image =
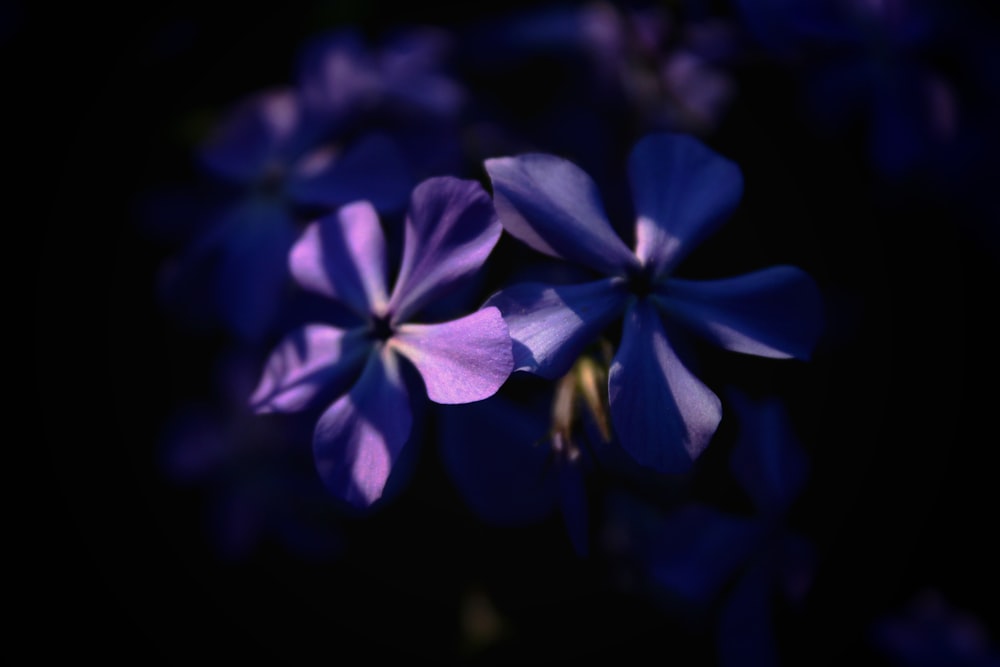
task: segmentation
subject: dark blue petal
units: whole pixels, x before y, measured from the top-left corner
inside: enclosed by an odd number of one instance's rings
[[[748,519],[727,514],[708,506],[691,504],[664,517],[658,534],[650,549],[650,569],[655,581],[679,596],[702,605],[709,605],[746,563],[759,541],[759,525]]]
[[[371,132],[350,143],[339,151],[329,148],[320,148],[311,152],[298,161],[289,175],[285,190],[289,197],[298,203],[306,205],[333,207],[360,200],[367,200],[379,211],[390,212],[401,210],[405,205],[415,180],[406,158],[396,143],[385,134]]]
[[[508,326],[513,343],[514,369],[530,372],[553,380],[566,373],[585,347],[596,339],[604,329],[620,315],[627,302],[627,292],[622,284],[613,278],[577,285],[554,286],[537,283],[523,283],[506,288],[490,297],[485,305],[499,308]]]
[[[742,667],[746,665],[757,667],[776,667],[780,665],[774,636],[772,602],[774,583],[771,577],[773,565],[765,559],[754,563],[737,582],[721,612],[716,639],[720,667]]]
[[[800,269],[789,266],[777,266],[726,279],[695,281],[672,278],[656,287],[656,300],[671,321],[679,321],[713,343],[729,350],[766,357],[809,359],[822,333],[824,325],[824,304],[818,287],[811,277]]]
[[[231,212],[233,223],[221,249],[214,291],[215,303],[224,321],[241,337],[251,340],[258,340],[268,332],[279,314],[283,299],[291,283],[287,263],[288,253],[293,244],[298,231],[289,212],[280,202],[253,200]]]
[[[499,239],[502,229],[488,195],[477,181],[441,176],[425,180],[414,189],[406,218],[403,255],[389,306],[394,323],[405,322],[424,305],[446,294],[480,269]]]
[[[505,230],[537,251],[584,265],[608,275],[621,275],[638,267],[638,260],[615,232],[608,220],[596,185],[588,174],[569,161],[553,155],[539,154],[527,154],[518,156],[487,159],[484,164],[493,186],[493,196],[497,212]]]
[[[733,390],[726,395],[737,417],[738,437],[731,456],[730,465],[733,474],[762,511],[781,511],[787,509],[804,487],[808,472],[808,460],[798,441],[784,403],[775,397],[753,400],[741,392]]]
[[[500,524],[517,524],[539,521],[552,513],[557,495],[551,448],[548,440],[549,418],[549,401],[521,403],[500,394],[483,401],[459,406],[442,406],[438,408],[441,450],[444,463],[462,497],[475,513],[487,521]]]
[[[394,352],[384,348],[370,355],[366,366],[355,386],[326,410],[317,423],[313,441],[313,449],[318,473],[328,489],[337,497],[360,509],[370,508],[382,495],[389,477],[410,435],[412,422],[412,414],[407,390],[399,369],[399,361]]]
[[[636,144],[630,155],[628,168],[637,218],[636,225],[636,254],[644,264],[653,267],[654,275],[660,276],[668,272],[723,223],[739,202],[743,191],[742,173],[736,164],[716,153],[694,137],[670,132],[646,136]]]
[[[640,299],[626,313],[622,340],[609,370],[609,398],[612,420],[621,445],[639,464],[664,473],[685,473],[711,440],[721,420],[721,400],[693,375],[671,347],[656,310],[649,299]]]

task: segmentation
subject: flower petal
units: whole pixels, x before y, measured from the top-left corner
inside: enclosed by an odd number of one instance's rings
[[[708,340],[728,350],[766,357],[808,359],[820,337],[824,324],[823,302],[818,287],[809,275],[796,267],[776,266],[739,276],[711,281],[691,281],[672,278],[656,288],[656,300],[672,318],[681,320]]]
[[[523,404],[499,394],[483,401],[460,406],[443,406],[437,411],[442,459],[462,498],[478,516],[491,523],[509,525],[539,521],[552,513],[556,500],[556,482],[552,465],[552,452],[547,442],[550,402]]]
[[[721,400],[693,375],[671,347],[657,313],[650,301],[644,299],[637,302],[626,314],[621,343],[609,371],[609,398],[612,420],[622,446],[640,464],[663,473],[681,473],[686,471],[709,443],[721,420]]]
[[[503,289],[489,298],[485,305],[499,308],[508,326],[513,343],[514,371],[525,371],[550,379],[555,379],[565,374],[578,356],[625,308],[628,294],[622,282],[614,278],[575,285],[549,285],[538,283],[522,283]]]
[[[727,514],[709,506],[694,504],[682,508],[664,517],[650,552],[650,566],[652,575],[658,583],[683,598],[702,604],[710,604],[732,580],[738,570],[745,565],[762,537],[761,524],[738,516]]]
[[[387,274],[385,240],[376,211],[368,201],[360,201],[345,206],[309,225],[295,244],[289,256],[289,265],[293,276],[303,288],[343,302],[363,317],[367,317],[374,313],[384,313],[387,301],[386,280]]]
[[[394,322],[405,322],[424,305],[459,285],[461,281],[480,269],[500,237],[502,230],[488,195],[477,181],[442,176],[424,180],[413,191],[405,225],[403,254],[390,305]]]
[[[320,324],[310,324],[286,336],[277,346],[267,360],[263,374],[250,399],[251,408],[259,414],[275,412],[283,413],[304,410],[322,393],[342,392],[359,371],[371,346],[360,329],[344,330]]]
[[[765,512],[784,512],[803,490],[807,480],[809,465],[807,457],[796,436],[784,402],[774,395],[755,400],[742,392],[732,389],[727,396],[729,405],[733,407],[738,419],[739,433],[730,458],[730,468],[733,475],[750,496],[759,510]]]
[[[294,171],[289,174],[286,192],[295,201],[301,204],[332,207],[360,200],[368,200],[376,210],[390,212],[403,209],[414,183],[414,176],[399,146],[385,134],[370,133],[347,145],[340,153],[328,148],[317,149],[296,163]]]
[[[597,186],[588,174],[568,160],[552,155],[531,153],[518,156],[487,159],[484,164],[492,183],[494,203],[501,222],[506,231],[539,252],[581,264],[609,275],[619,275],[638,268],[638,260],[613,229],[607,218]]]
[[[494,394],[510,375],[513,366],[512,347],[507,326],[497,308],[486,307],[465,317],[440,324],[405,324],[398,327],[388,345],[411,360],[422,376],[430,399],[438,403],[451,404],[466,403],[481,400]]]
[[[410,435],[413,417],[406,388],[400,372],[399,359],[386,347],[377,353],[369,355],[364,371],[352,389],[329,407],[319,419],[314,433],[313,450],[318,473],[329,490],[336,496],[361,509],[368,508],[381,497],[390,473]]]
[[[720,665],[726,667],[749,664],[756,665],[777,665],[781,662],[774,635],[773,608],[774,579],[773,564],[765,558],[753,561],[734,586],[720,612],[716,636],[716,644]]]
[[[270,331],[280,313],[284,297],[290,284],[287,262],[288,253],[294,242],[297,230],[287,208],[276,201],[252,199],[236,207],[230,214],[233,218],[226,222],[227,231],[221,250],[214,287],[214,302],[225,323],[240,336],[249,340],[259,340]]]
[[[636,144],[629,157],[629,173],[637,218],[636,227],[636,254],[643,263],[654,267],[654,275],[660,276],[672,269],[695,247],[718,228],[740,201],[743,189],[742,173],[735,163],[717,154],[694,137],[671,133],[660,133],[645,137]]]

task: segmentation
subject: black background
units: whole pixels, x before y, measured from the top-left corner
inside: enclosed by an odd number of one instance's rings
[[[473,661],[458,649],[460,594],[473,584],[493,590],[518,632],[492,654],[498,664],[594,658],[639,663],[711,664],[710,638],[677,628],[648,601],[610,589],[591,563],[576,560],[556,521],[522,529],[488,529],[464,511],[444,475],[429,458],[405,500],[353,530],[354,551],[334,564],[305,563],[274,546],[236,564],[217,557],[205,536],[200,495],[163,480],[153,455],[154,442],[173,405],[208,382],[198,369],[211,355],[210,345],[178,334],[157,308],[152,287],[164,251],[137,229],[135,203],[151,184],[184,179],[190,167],[178,118],[224,105],[243,93],[288,81],[295,46],[318,25],[354,14],[369,22],[455,21],[474,15],[367,5],[226,13],[197,7],[61,9],[51,15],[22,3],[9,9],[3,57],[13,89],[6,102],[13,145],[14,198],[27,200],[7,226],[29,234],[28,242],[9,241],[9,262],[26,262],[11,287],[34,295],[35,344],[31,356],[39,411],[7,448],[33,452],[30,480],[9,506],[26,529],[12,547],[27,554],[27,569],[10,575],[26,584],[22,620],[36,649],[68,655],[156,658],[169,665],[201,657],[289,662],[426,657],[434,663]],[[933,587],[998,633],[995,458],[995,318],[998,255],[965,228],[950,202],[905,189],[883,200],[857,140],[817,135],[796,112],[794,83],[780,71],[763,66],[742,69],[741,96],[712,142],[745,168],[747,193],[736,221],[748,225],[711,242],[713,251],[753,236],[762,248],[753,263],[795,262],[810,271],[832,295],[836,313],[856,313],[860,319],[820,351],[814,365],[778,381],[808,390],[795,398],[815,475],[794,521],[819,546],[821,567],[803,610],[778,612],[777,630],[788,664],[831,664],[876,656],[866,634],[873,619],[901,610],[917,592]]]

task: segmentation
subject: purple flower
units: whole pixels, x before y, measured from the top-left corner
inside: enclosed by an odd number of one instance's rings
[[[377,48],[368,48],[358,30],[346,28],[319,35],[303,45],[298,55],[295,84],[253,92],[231,106],[211,130],[197,151],[198,165],[213,188],[222,190],[221,202],[199,214],[204,225],[165,273],[166,298],[194,316],[192,304],[205,300],[209,320],[217,318],[241,338],[258,342],[274,332],[284,308],[290,280],[286,265],[287,254],[305,222],[350,202],[367,199],[380,213],[403,211],[413,186],[424,176],[451,172],[460,165],[457,119],[464,102],[464,91],[442,70],[448,45],[441,31],[415,29],[396,33]]]
[[[820,335],[823,319],[821,297],[813,280],[802,270],[789,266],[777,266],[738,276],[714,280],[686,280],[674,276],[674,270],[697,244],[712,233],[739,202],[743,184],[740,168],[690,136],[666,133],[645,136],[631,151],[629,173],[636,214],[634,252],[623,242],[609,223],[594,181],[573,163],[554,155],[530,154],[486,160],[500,222],[508,232],[539,252],[588,267],[606,277],[573,285],[523,283],[504,288],[486,302],[502,311],[514,341],[514,368],[554,380],[566,373],[580,353],[616,321],[625,320],[620,341],[609,370],[608,395],[613,427],[623,447],[640,464],[664,473],[685,472],[713,437],[721,418],[721,400],[693,374],[693,356],[685,344],[684,333],[693,333],[724,349],[765,357],[807,359]]]
[[[375,209],[366,200],[349,204],[311,224],[292,248],[289,259],[291,272],[300,287],[327,297],[354,311],[358,322],[348,329],[321,323],[308,324],[288,335],[272,353],[250,402],[258,413],[298,411],[332,396],[336,398],[319,418],[314,431],[313,450],[319,474],[332,493],[358,507],[368,507],[381,497],[388,478],[411,434],[413,418],[403,359],[415,366],[432,401],[447,404],[469,403],[492,396],[506,380],[512,369],[512,350],[507,327],[496,307],[486,307],[469,315],[439,324],[413,323],[414,316],[478,270],[498,240],[502,230],[488,196],[478,182],[440,176],[424,181],[414,189],[405,222],[403,255],[392,293],[387,290],[388,272],[385,241]]]
[[[927,589],[920,592],[905,609],[898,613],[883,616],[874,623],[872,630],[873,641],[882,654],[892,660],[894,664],[906,667],[1000,667],[1000,654],[991,643],[988,631],[981,619],[973,614],[953,606],[936,589]]]

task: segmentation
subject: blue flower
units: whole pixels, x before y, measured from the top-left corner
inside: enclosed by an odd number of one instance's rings
[[[721,400],[692,372],[694,359],[683,337],[689,332],[725,349],[764,357],[808,359],[821,333],[823,316],[819,289],[807,273],[793,266],[777,266],[742,275],[715,280],[688,280],[675,277],[674,270],[697,244],[712,233],[739,202],[743,183],[740,168],[688,135],[665,133],[646,136],[634,146],[629,159],[629,173],[636,212],[634,251],[628,248],[609,223],[594,181],[573,163],[551,154],[531,154],[487,159],[486,164],[500,221],[509,233],[539,252],[588,267],[606,277],[569,286],[526,282],[501,289],[486,302],[502,311],[514,341],[514,369],[553,379],[563,376],[583,350],[617,321],[625,320],[620,341],[609,369],[608,392],[611,420],[620,443],[640,465],[665,473],[685,472],[709,443],[721,419]]]
[[[413,318],[480,269],[502,232],[489,198],[479,183],[447,176],[428,179],[414,189],[405,223],[403,255],[392,293],[387,290],[388,272],[385,241],[375,209],[366,200],[349,204],[311,224],[295,244],[288,258],[292,275],[302,288],[330,298],[355,312],[356,325],[344,328],[323,323],[309,323],[287,336],[272,353],[250,403],[258,413],[289,412],[305,409],[329,396],[336,398],[319,418],[313,437],[314,458],[321,478],[334,495],[358,507],[368,507],[382,496],[388,478],[410,436],[414,417],[403,367],[409,361],[422,379],[428,397],[437,403],[456,404],[482,400],[494,394],[510,375],[513,361],[508,329],[496,307],[487,307],[466,316],[439,324],[414,324]]]

